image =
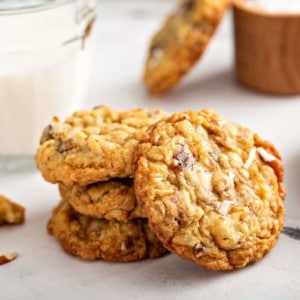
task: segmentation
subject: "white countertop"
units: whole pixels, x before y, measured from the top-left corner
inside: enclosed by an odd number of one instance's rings
[[[232,272],[215,272],[207,271],[192,263],[186,262],[172,254],[162,258],[127,264],[109,263],[101,261],[87,262],[65,254],[54,239],[46,233],[46,224],[52,209],[59,199],[57,187],[43,181],[40,174],[33,172],[13,174],[0,174],[0,192],[26,207],[26,223],[22,226],[0,228],[0,253],[19,251],[19,257],[13,262],[0,267],[0,300],[15,299],[88,299],[92,296],[98,299],[273,299],[300,299],[300,241],[282,234],[274,250],[260,262],[241,270]],[[233,66],[233,49],[231,27],[231,14],[227,15],[202,60],[172,93],[161,99],[149,99],[140,81],[146,48],[151,35],[173,5],[174,1],[144,0],[107,0],[99,2],[97,23],[95,28],[96,46],[91,84],[88,97],[87,108],[103,103],[116,108],[142,107],[149,108],[161,107],[170,112],[208,107],[223,115],[252,129],[275,144],[281,152],[286,170],[285,182],[287,187],[286,210],[286,226],[300,227],[300,128],[300,97],[276,97],[259,94],[239,86],[234,79]]]

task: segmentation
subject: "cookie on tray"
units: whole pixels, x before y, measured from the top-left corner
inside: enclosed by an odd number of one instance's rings
[[[91,110],[77,111],[73,115],[62,122],[54,118],[52,123],[44,130],[38,150],[35,157],[37,165],[45,179],[53,183],[63,183],[66,185],[79,185],[84,186],[99,181],[105,181],[117,177],[121,178],[133,176],[132,162],[138,141],[148,127],[167,114],[161,110],[156,110],[152,111],[140,109],[136,109],[125,111],[111,109],[105,106],[100,106]]]
[[[160,95],[166,93],[175,86],[182,77],[195,63],[201,56],[205,50],[221,19],[224,13],[230,4],[232,0],[182,0],[173,14],[168,17],[163,26],[154,36],[150,44],[149,51],[145,66],[144,77],[144,81],[151,95]]]
[[[0,225],[5,224],[20,224],[24,222],[25,218],[25,210],[22,206],[18,204],[13,202],[4,196],[0,194]]]
[[[271,143],[263,140],[250,130],[227,120],[209,110],[179,113],[159,122],[151,127],[139,145],[134,185],[137,198],[145,208],[150,226],[167,249],[187,260],[193,261],[208,269],[219,270],[229,270],[243,267],[252,262],[258,261],[273,248],[283,227],[284,219],[284,205],[285,189],[283,183],[283,167],[279,153]]]
[[[68,201],[76,211],[82,214],[98,218],[102,218],[108,220],[115,220],[123,222],[126,222],[131,219],[144,217],[140,207],[137,203],[133,187],[133,179],[125,179],[123,180],[111,180],[107,182],[100,182],[81,187],[79,186],[68,186],[61,184],[59,186],[60,193],[63,199]]]
[[[48,232],[54,235],[65,251],[76,256],[89,260],[101,259],[113,262],[125,262],[141,260],[147,257],[154,258],[159,257],[167,253],[167,250],[163,247],[161,243],[149,228],[145,219],[137,219],[129,221],[126,223],[105,220],[82,215],[76,212],[64,199],[54,210],[51,218],[48,223]]]

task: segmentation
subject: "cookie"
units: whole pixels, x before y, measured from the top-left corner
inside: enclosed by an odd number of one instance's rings
[[[82,214],[98,218],[103,218],[107,220],[116,220],[122,222],[126,222],[131,219],[144,217],[140,207],[137,203],[133,187],[133,181],[129,179],[127,180],[113,180],[106,182],[100,182],[83,187],[75,186],[68,186],[61,184],[59,186],[60,193],[63,199],[67,200],[76,211]]]
[[[45,179],[53,183],[62,183],[66,185],[77,185],[84,186],[99,181],[105,181],[115,177],[119,178],[132,177],[133,173],[132,162],[136,147],[139,140],[148,127],[167,114],[161,110],[149,111],[150,110],[135,109],[126,111],[114,110],[104,106],[100,106],[90,110],[76,112],[64,122],[60,122],[57,118],[53,118],[53,122],[44,130],[38,150],[35,157],[37,165]]]
[[[136,195],[147,213],[150,226],[167,249],[187,260],[195,262],[208,269],[219,270],[229,270],[243,267],[252,262],[258,261],[273,248],[283,227],[284,219],[284,204],[285,191],[283,183],[283,166],[278,152],[272,144],[263,140],[250,130],[227,120],[209,110],[178,113],[152,126],[139,144],[134,183]]]
[[[20,224],[24,222],[25,216],[25,209],[20,205],[13,202],[4,196],[0,194],[0,225],[5,224]]]
[[[125,262],[141,260],[147,257],[154,258],[164,255],[167,251],[151,230],[148,228],[147,221],[142,219],[137,219],[129,221],[125,223],[94,218],[82,215],[74,211],[67,201],[62,201],[54,210],[51,218],[48,223],[48,229],[49,233],[55,236],[65,251],[76,256],[89,260],[101,259],[113,262]]]
[[[175,12],[167,18],[162,28],[155,34],[150,43],[149,51],[145,66],[144,77],[144,82],[151,95],[161,95],[167,92],[174,87],[183,76],[196,62],[204,52],[222,17],[232,0],[182,0]]]

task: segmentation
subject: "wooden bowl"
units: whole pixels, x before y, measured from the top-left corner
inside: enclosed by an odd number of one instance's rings
[[[234,25],[235,47],[235,69],[238,80],[243,84],[258,91],[275,94],[300,94],[300,13],[296,14],[292,14],[272,13],[249,7],[241,0],[237,0],[234,5]]]

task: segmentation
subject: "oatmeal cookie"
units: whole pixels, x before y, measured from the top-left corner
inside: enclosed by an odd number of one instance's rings
[[[65,251],[76,256],[89,260],[102,259],[107,261],[122,262],[136,261],[148,257],[155,258],[164,255],[167,251],[161,243],[148,227],[146,220],[140,219],[131,220],[125,223],[94,218],[82,215],[74,211],[67,201],[63,200],[53,211],[53,215],[48,223],[48,232],[55,236]]]
[[[285,189],[283,183],[283,167],[279,153],[271,143],[261,140],[259,136],[246,128],[226,120],[208,109],[196,112],[190,111],[176,114],[152,126],[139,144],[134,183],[137,198],[145,208],[150,226],[167,249],[187,260],[193,261],[208,269],[219,270],[229,270],[243,267],[252,262],[258,261],[274,247],[284,224],[284,205]]]
[[[4,196],[0,194],[0,225],[3,224],[20,224],[24,222],[25,216],[24,218],[25,210],[21,205],[20,205],[13,202]]]
[[[169,91],[196,62],[204,52],[224,13],[230,4],[232,0],[181,0],[177,9],[172,15],[168,17],[162,28],[159,32],[154,35],[150,44],[149,51],[145,66],[144,77],[144,82],[152,95],[160,95]]]
[[[63,199],[68,201],[76,211],[82,214],[98,218],[102,218],[108,220],[116,220],[122,222],[126,222],[131,219],[145,217],[137,203],[133,187],[133,182],[131,178],[127,180],[113,180],[106,182],[98,182],[84,187],[74,186],[68,186],[61,184],[59,186],[60,193]]]
[[[161,110],[149,111],[147,110],[137,109],[126,111],[113,110],[105,106],[100,106],[90,110],[76,112],[64,122],[60,122],[57,118],[54,118],[52,123],[45,129],[41,138],[41,142],[35,157],[37,165],[45,179],[53,183],[59,182],[68,185],[79,185],[84,186],[99,181],[105,181],[115,177],[123,178],[133,176],[132,161],[136,147],[139,140],[148,127],[167,114]]]

